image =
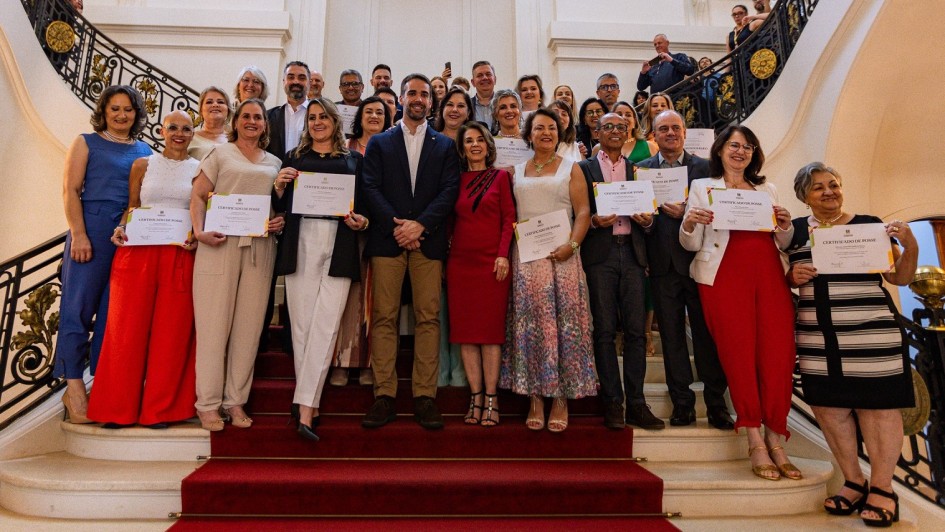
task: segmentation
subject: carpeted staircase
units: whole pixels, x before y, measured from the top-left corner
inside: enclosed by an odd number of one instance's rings
[[[317,526],[338,530],[388,529],[393,530],[449,529],[454,530],[481,530],[487,527],[508,530],[597,530],[601,529],[676,530],[662,515],[662,480],[636,464],[632,452],[633,431],[611,431],[603,428],[600,403],[595,397],[571,402],[571,424],[564,433],[532,432],[524,427],[527,398],[500,392],[501,425],[491,428],[463,425],[469,394],[466,388],[440,387],[436,402],[446,417],[446,429],[427,432],[413,421],[409,379],[401,379],[397,399],[398,420],[378,430],[362,429],[359,421],[373,401],[371,387],[352,384],[342,387],[327,386],[321,405],[320,443],[300,439],[288,415],[294,384],[291,356],[271,351],[258,356],[255,381],[248,409],[256,422],[248,431],[227,425],[225,430],[211,435],[211,458],[181,483],[182,516],[171,530],[307,530]],[[410,376],[411,353],[404,349],[398,362],[398,375]]]

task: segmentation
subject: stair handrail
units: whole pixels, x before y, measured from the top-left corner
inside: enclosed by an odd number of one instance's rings
[[[147,121],[140,137],[158,152],[165,145],[159,133],[162,118],[171,111],[184,110],[199,124],[198,92],[159,68],[152,65],[102,33],[65,0],[21,0],[37,38],[51,64],[73,93],[90,109],[94,109],[100,93],[109,85],[129,85],[138,90],[144,99]]]
[[[673,101],[675,110],[682,115],[687,128],[705,128],[719,131],[730,124],[743,122],[760,106],[780,75],[810,17],[818,4],[818,0],[779,0],[762,25],[732,51],[711,65],[696,72],[691,76],[665,90]],[[641,117],[645,111],[640,105],[636,108]]]
[[[58,391],[64,384],[63,379],[53,377],[54,337],[58,329],[59,317],[57,300],[60,292],[59,273],[66,235],[63,233],[39,245],[0,264],[0,291],[3,295],[3,305],[0,311],[0,409],[0,431]]]

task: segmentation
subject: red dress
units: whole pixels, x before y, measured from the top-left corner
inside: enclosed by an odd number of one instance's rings
[[[498,256],[508,258],[516,219],[510,174],[503,170],[490,169],[483,171],[465,172],[461,174],[459,195],[454,211],[454,223],[450,251],[446,269],[447,297],[450,321],[450,343],[485,344],[502,344],[505,340],[507,310],[511,275],[500,282],[496,280],[495,261]]]

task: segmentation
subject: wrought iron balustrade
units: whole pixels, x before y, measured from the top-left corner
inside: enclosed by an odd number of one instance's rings
[[[738,123],[746,119],[764,100],[780,75],[819,0],[779,0],[773,7],[771,13],[760,27],[730,53],[711,65],[666,90],[672,99],[676,110],[682,115],[688,128],[709,128],[718,131],[732,123]],[[640,113],[647,111],[638,107]]]
[[[53,348],[59,320],[58,303],[60,288],[58,272],[64,249],[65,237],[64,233],[0,265],[0,292],[3,296],[3,306],[0,312],[0,365],[3,369],[0,379],[0,431],[64,385],[64,381],[53,377]]]
[[[102,91],[110,85],[128,85],[137,89],[144,99],[148,122],[140,138],[156,149],[163,147],[163,141],[159,133],[162,118],[171,111],[180,110],[187,112],[193,119],[198,120],[198,92],[161,70],[151,65],[103,34],[63,0],[21,0],[36,35],[50,62],[75,95],[92,110]]]

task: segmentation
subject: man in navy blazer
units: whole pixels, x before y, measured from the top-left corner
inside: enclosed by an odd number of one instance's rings
[[[692,334],[693,356],[698,374],[704,385],[704,399],[709,423],[719,429],[730,430],[735,427],[726,405],[724,395],[727,382],[719,361],[715,345],[706,326],[696,285],[689,273],[689,266],[695,254],[684,249],[679,242],[679,229],[686,204],[667,202],[660,206],[660,215],[654,217],[654,224],[647,230],[646,243],[650,278],[654,301],[656,319],[659,324],[667,386],[674,406],[670,422],[674,426],[688,425],[695,422],[695,394],[689,387],[694,380],[690,363],[685,330],[687,313]],[[682,118],[676,111],[664,111],[653,118],[654,137],[660,151],[654,156],[637,163],[642,168],[659,168],[686,167],[689,184],[695,179],[708,177],[709,169],[708,161],[684,151],[686,128]]]
[[[365,253],[371,259],[373,302],[371,338],[375,402],[361,423],[368,428],[377,428],[395,419],[397,329],[402,287],[405,273],[410,275],[415,319],[415,350],[411,389],[415,400],[415,418],[425,429],[443,428],[442,418],[433,400],[436,393],[440,341],[439,320],[442,270],[448,247],[447,218],[452,211],[458,194],[460,164],[454,141],[428,128],[426,120],[432,103],[432,90],[429,79],[421,74],[410,74],[402,81],[400,102],[405,112],[401,123],[388,131],[372,137],[366,149],[363,170],[363,188],[371,219]]]

